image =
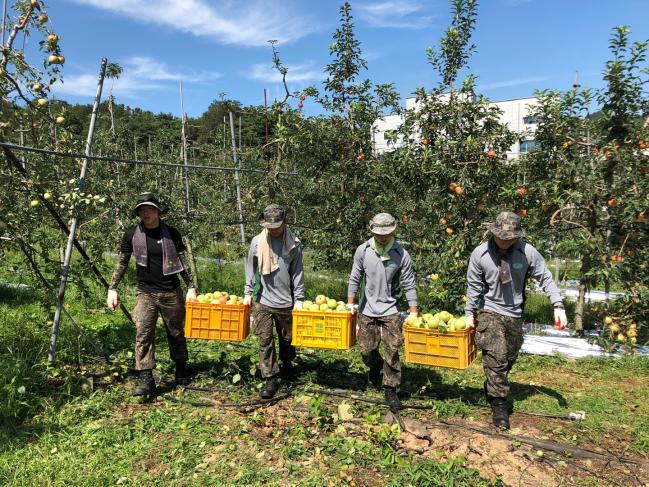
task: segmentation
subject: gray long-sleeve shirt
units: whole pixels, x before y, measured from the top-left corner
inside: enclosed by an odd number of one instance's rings
[[[371,248],[369,240],[357,247],[354,257],[353,265],[348,285],[348,296],[354,296],[358,293],[361,280],[365,275],[365,288],[358,310],[366,316],[379,317],[391,315],[400,311],[397,297],[400,285],[404,291],[409,307],[417,306],[417,296],[415,276],[411,259],[407,251],[395,241],[395,243],[388,253],[390,260],[382,261],[376,251]]]
[[[529,275],[533,277],[554,306],[563,306],[563,301],[541,254],[530,244],[519,240],[508,252],[503,253],[499,252],[493,238],[475,248],[471,255],[467,272],[467,299],[465,309],[466,316],[471,316],[476,310],[486,309],[502,315],[514,317],[522,317],[524,305],[526,280]],[[499,276],[499,266],[501,258],[506,259],[510,266],[512,281],[505,284],[501,283]]]
[[[262,275],[258,268],[257,249],[259,234],[252,239],[245,268],[246,274],[246,281],[244,291],[244,295],[253,295],[257,275],[260,280],[260,285],[254,300],[269,307],[280,308],[292,307],[296,300],[304,300],[304,273],[302,249],[301,243],[297,245],[286,255],[282,255],[283,245],[283,238],[270,238],[273,252],[278,256],[279,269],[267,275]]]

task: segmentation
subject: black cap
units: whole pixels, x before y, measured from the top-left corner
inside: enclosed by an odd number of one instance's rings
[[[156,208],[160,211],[160,215],[166,213],[168,209],[165,205],[161,204],[157,198],[153,193],[149,192],[145,192],[140,194],[137,199],[136,204],[132,211],[133,216],[137,216],[137,212],[140,207],[147,206],[152,206]]]

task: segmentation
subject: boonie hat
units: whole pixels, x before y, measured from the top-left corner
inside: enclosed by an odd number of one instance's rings
[[[160,202],[154,194],[150,192],[146,192],[140,194],[137,199],[136,204],[132,211],[133,216],[137,216],[137,212],[140,207],[147,206],[152,206],[158,209],[162,215],[163,214],[166,213],[168,209],[165,205],[161,204]]]
[[[370,222],[369,227],[372,233],[379,235],[387,235],[395,231],[396,227],[396,221],[394,217],[388,213],[379,213],[372,218]]]
[[[509,240],[522,237],[525,233],[521,226],[521,220],[520,216],[512,212],[505,211],[500,213],[497,217],[495,222],[489,225],[488,229],[494,236],[504,240]]]
[[[273,229],[278,228],[282,226],[286,219],[286,212],[280,205],[276,204],[270,204],[264,209],[262,219],[260,223],[262,227],[269,229]]]

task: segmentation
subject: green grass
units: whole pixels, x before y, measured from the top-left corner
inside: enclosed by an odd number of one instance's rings
[[[88,289],[86,297],[73,286],[68,293],[69,312],[87,331],[87,336],[110,354],[113,365],[97,364],[95,350],[63,319],[57,364],[49,368],[44,361],[51,331],[52,303],[46,296],[27,290],[0,286],[0,486],[116,485],[283,485],[281,479],[290,478],[292,485],[425,485],[489,486],[504,485],[496,478],[485,477],[462,457],[421,457],[396,448],[396,434],[380,424],[380,410],[375,405],[347,400],[359,422],[341,426],[332,422],[342,399],[319,393],[320,388],[337,389],[381,401],[382,392],[366,388],[365,369],[357,347],[347,351],[299,350],[302,383],[292,397],[276,407],[243,413],[239,409],[198,407],[190,404],[208,393],[188,392],[171,401],[161,397],[150,403],[131,398],[128,374],[134,339],[134,328],[119,314],[103,310],[104,293]],[[558,414],[584,409],[588,414],[584,422],[560,422],[513,415],[513,426],[549,439],[590,448],[600,447],[633,455],[649,455],[649,358],[632,358],[569,360],[559,357],[521,356],[511,375],[514,410]],[[409,404],[430,405],[430,409],[402,413],[428,422],[446,418],[460,421],[482,417],[487,409],[482,393],[483,374],[480,359],[462,371],[403,364],[402,400]],[[217,387],[216,397],[223,402],[254,400],[261,381],[257,372],[257,340],[252,336],[240,344],[190,341],[190,367],[196,386]],[[240,264],[200,264],[205,290],[241,291],[244,270]],[[328,279],[312,275],[307,277],[307,296],[323,293],[337,297],[345,295],[346,276],[327,272]],[[157,330],[158,376],[169,381],[172,371],[163,330]],[[532,315],[544,316],[547,299],[540,297],[530,303]],[[128,281],[120,294],[129,308],[134,304]],[[581,472],[587,484],[599,481]]]

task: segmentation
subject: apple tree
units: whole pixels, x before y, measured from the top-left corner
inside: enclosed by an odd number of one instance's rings
[[[416,89],[415,107],[406,111],[404,122],[399,132],[405,142],[404,146],[384,155],[378,163],[382,167],[383,187],[391,189],[385,194],[387,208],[393,208],[400,220],[399,236],[409,244],[419,276],[437,275],[431,283],[429,303],[436,308],[457,311],[462,307],[466,284],[465,276],[468,259],[473,248],[479,244],[485,235],[485,224],[493,219],[498,212],[512,209],[517,182],[512,162],[507,161],[506,154],[516,137],[499,119],[500,111],[489,105],[487,99],[476,93],[475,77],[469,74],[459,83],[459,73],[466,68],[475,46],[470,43],[477,13],[477,3],[473,0],[454,0],[452,21],[437,49],[428,49],[428,59],[439,78],[438,84],[432,90]]]
[[[649,102],[645,88],[647,81],[645,62],[647,42],[630,43],[628,27],[616,27],[610,43],[613,59],[606,63],[604,75],[605,87],[598,91],[573,89],[565,93],[539,92],[539,102],[534,114],[538,121],[536,138],[541,147],[524,158],[529,194],[536,198],[540,224],[550,222],[546,231],[556,243],[558,252],[578,259],[580,263],[580,285],[575,322],[576,330],[583,329],[585,293],[598,285],[609,289],[611,283],[617,283],[627,295],[619,312],[630,322],[646,327],[647,263],[647,226],[645,216],[648,208],[646,167],[648,155],[646,149],[648,130],[646,118],[649,113]],[[595,103],[600,110],[591,116],[590,111]]]

